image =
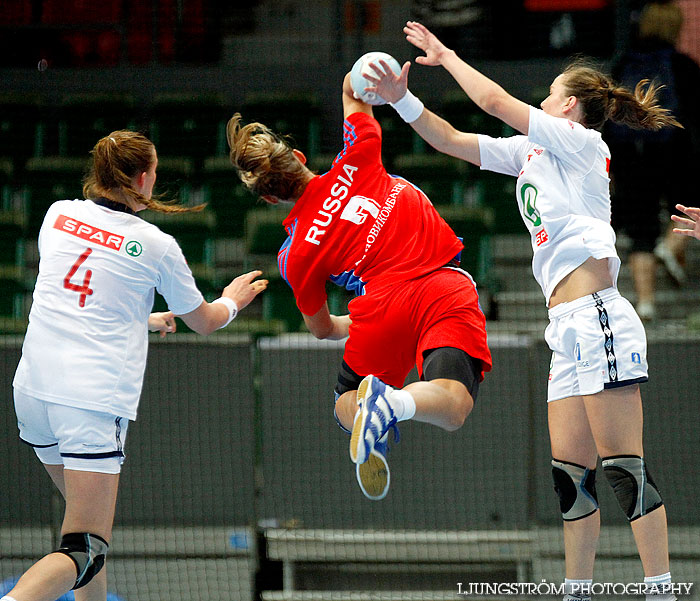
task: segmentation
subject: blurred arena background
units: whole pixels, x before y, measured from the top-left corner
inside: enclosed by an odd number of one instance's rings
[[[422,20],[455,49],[521,99],[538,105],[567,57],[583,52],[608,65],[628,48],[642,0],[237,0],[3,0],[0,4],[0,350],[0,594],[38,557],[55,548],[63,507],[31,450],[18,442],[10,386],[20,351],[38,262],[36,236],[45,210],[54,200],[79,197],[86,156],[98,138],[120,127],[143,130],[157,145],[160,160],[157,189],[188,203],[209,202],[206,212],[181,216],[145,216],[178,238],[202,290],[211,300],[231,277],[248,268],[263,268],[272,286],[227,329],[205,339],[181,330],[164,341],[152,339],[139,420],[130,429],[109,565],[109,591],[121,601],[458,600],[459,582],[562,582],[564,567],[558,503],[551,484],[545,400],[549,353],[542,339],[548,313],[530,270],[530,243],[513,201],[514,181],[434,153],[386,106],[374,110],[384,130],[384,164],[423,188],[466,244],[462,265],[475,276],[486,315],[495,368],[483,385],[476,408],[462,429],[450,435],[419,423],[402,425],[403,440],[390,458],[393,477],[389,496],[378,504],[366,500],[358,489],[345,438],[334,422],[331,401],[343,343],[317,342],[305,331],[289,289],[276,272],[276,252],[285,237],[277,210],[263,206],[242,189],[228,161],[224,125],[235,110],[291,136],[317,170],[325,171],[341,145],[340,82],[356,58],[370,49],[389,52],[402,62],[416,56],[400,30],[407,19]],[[700,452],[698,409],[700,349],[700,243],[692,239],[687,252],[687,284],[678,288],[659,266],[656,319],[648,323],[650,382],[644,386],[646,451],[667,504],[672,574],[677,582],[700,582],[700,474],[694,465]],[[513,133],[476,110],[444,71],[413,65],[410,88],[430,107],[462,129],[498,135]],[[599,486],[603,519],[596,582],[641,582],[642,573],[628,525],[607,485]],[[678,0],[686,18],[679,48],[700,62],[700,0]],[[625,260],[630,241],[620,234],[621,292],[634,301],[634,288]],[[349,298],[339,290],[329,290],[331,310],[342,311]],[[698,205],[696,189],[687,189],[686,205]]]

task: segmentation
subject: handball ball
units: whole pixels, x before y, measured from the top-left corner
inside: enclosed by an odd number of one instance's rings
[[[377,51],[365,53],[354,64],[351,70],[351,86],[356,96],[365,103],[371,105],[383,105],[387,103],[383,98],[374,92],[365,92],[365,88],[375,86],[372,82],[363,77],[363,73],[373,74],[377,72],[368,65],[373,62],[383,73],[383,70],[379,60],[383,60],[389,65],[396,75],[401,74],[401,67],[397,61],[390,55],[386,53]]]

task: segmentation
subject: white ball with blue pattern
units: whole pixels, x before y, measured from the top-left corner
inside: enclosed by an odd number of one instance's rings
[[[361,75],[366,72],[371,75],[377,72],[368,65],[373,62],[379,70],[383,70],[379,60],[384,60],[398,76],[401,72],[401,67],[397,61],[390,55],[386,53],[377,51],[373,51],[365,54],[358,59],[354,64],[351,70],[351,85],[356,97],[367,104],[376,106],[386,104],[386,101],[380,96],[374,92],[366,92],[365,87],[374,87],[374,84]]]

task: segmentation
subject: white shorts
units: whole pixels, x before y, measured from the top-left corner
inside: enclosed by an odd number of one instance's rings
[[[648,381],[647,348],[645,330],[632,305],[614,287],[608,289],[556,306],[549,311],[550,322],[545,332],[545,339],[553,353],[550,368],[548,387],[548,402],[568,397],[595,394],[603,390]]]
[[[14,389],[15,412],[17,416],[20,440],[31,446],[42,463],[52,465],[62,465],[67,469],[114,474],[120,473],[122,464],[125,458],[124,447],[129,419],[111,414],[67,406],[41,400]]]

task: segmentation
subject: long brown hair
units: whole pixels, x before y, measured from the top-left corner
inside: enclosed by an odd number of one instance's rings
[[[83,193],[86,199],[105,196],[125,204],[133,209],[138,205],[142,205],[151,210],[167,213],[177,213],[201,211],[205,205],[187,207],[161,201],[159,196],[148,198],[140,193],[134,188],[132,179],[149,170],[156,159],[155,148],[152,142],[142,134],[126,130],[117,130],[100,139],[90,153],[91,159],[89,170],[83,181]]]
[[[263,124],[255,122],[243,126],[241,122],[242,116],[236,112],[227,124],[227,137],[230,148],[230,159],[244,185],[257,196],[274,196],[282,200],[296,200],[301,196],[310,178],[309,171],[295,156],[288,142]]]
[[[607,120],[626,125],[635,129],[657,130],[668,126],[683,127],[668,110],[658,104],[658,92],[661,87],[646,79],[642,80],[636,84],[634,92],[623,86],[616,85],[610,77],[598,69],[585,59],[577,59],[565,67],[563,83],[568,94],[576,97],[581,104],[583,125],[599,131]]]

